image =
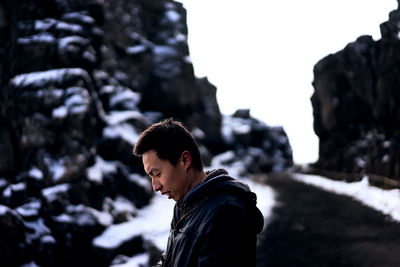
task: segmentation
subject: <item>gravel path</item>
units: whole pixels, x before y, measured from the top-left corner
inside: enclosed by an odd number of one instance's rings
[[[386,216],[353,200],[349,197],[333,194],[303,183],[292,180],[289,174],[277,174],[267,176],[266,183],[276,191],[278,204],[273,210],[269,223],[259,237],[257,267],[282,266],[336,266],[373,267],[400,266],[400,223],[393,222]]]

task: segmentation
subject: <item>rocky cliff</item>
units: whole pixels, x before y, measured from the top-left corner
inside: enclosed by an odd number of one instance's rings
[[[244,164],[243,173],[281,171],[293,165],[289,142],[282,128],[272,128],[251,117],[248,110],[241,110],[232,116],[221,116],[216,98],[216,88],[205,78],[195,78],[187,44],[186,12],[182,5],[171,0],[109,0],[5,0],[0,3],[0,236],[0,257],[2,266],[20,266],[27,263],[33,266],[108,266],[117,258],[122,261],[121,255],[129,256],[152,250],[153,246],[140,234],[126,238],[117,244],[101,244],[94,242],[108,227],[131,220],[149,203],[153,196],[150,183],[143,173],[140,159],[134,158],[131,152],[140,132],[152,123],[167,117],[174,117],[184,122],[197,138],[206,163],[210,163],[215,155],[230,151],[227,164],[240,160]]]
[[[382,39],[374,41],[371,36],[362,36],[337,53],[329,55],[315,65],[313,86],[315,91],[311,99],[314,113],[314,129],[320,140],[319,153],[319,159],[315,166],[322,169],[351,174],[360,174],[353,177],[360,177],[367,174],[378,184],[386,183],[387,185],[400,186],[400,51],[400,10],[394,10],[389,15],[389,20],[380,25]]]

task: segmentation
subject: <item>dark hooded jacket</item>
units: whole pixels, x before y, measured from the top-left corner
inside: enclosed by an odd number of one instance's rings
[[[229,176],[225,169],[218,169],[207,173],[207,177],[187,194],[180,202],[176,202],[167,249],[162,258],[162,266],[173,267],[222,267],[226,266],[233,267],[248,267],[255,266],[256,258],[256,242],[257,234],[261,232],[264,223],[263,216],[256,206],[256,196],[247,185]]]

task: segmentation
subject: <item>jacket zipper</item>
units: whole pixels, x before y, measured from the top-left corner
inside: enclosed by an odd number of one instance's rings
[[[174,242],[175,234],[179,224],[190,214],[196,209],[206,202],[210,196],[209,194],[207,197],[203,199],[200,203],[196,205],[190,210],[184,214],[174,226],[172,230],[170,238],[171,238],[171,241],[168,247],[166,258],[164,262],[163,266],[167,266],[166,265],[171,254],[171,249],[172,245]]]

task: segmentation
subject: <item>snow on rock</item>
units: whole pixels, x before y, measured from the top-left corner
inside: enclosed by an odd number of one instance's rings
[[[137,126],[143,129],[150,125],[150,122],[144,115],[137,111],[133,110],[129,111],[116,111],[110,112],[107,116],[107,121],[108,125],[103,130],[103,137],[110,139],[122,139],[127,143],[132,146],[136,143],[139,137]]]
[[[48,187],[42,190],[42,195],[47,202],[51,203],[51,202],[59,200],[63,195],[67,195],[69,190],[70,190],[70,185],[68,184],[59,184],[61,185],[51,186],[53,187]]]
[[[36,167],[33,167],[29,172],[29,176],[33,178],[38,180],[42,180],[43,178],[43,172]]]
[[[107,227],[111,225],[112,225],[113,221],[113,216],[107,211],[99,211],[95,209],[89,207],[85,207],[89,209],[90,209],[91,212],[96,218],[99,223],[104,226]]]
[[[60,106],[56,107],[52,110],[52,118],[59,119],[65,119],[69,114],[73,116],[73,115],[77,115],[81,114],[83,116],[89,112],[91,105],[91,99],[89,93],[85,88],[81,87],[70,87],[65,90],[63,95],[65,99],[64,103]]]
[[[57,23],[55,27],[57,31],[62,31],[67,32],[73,34],[79,35],[83,35],[83,30],[82,26],[78,24],[68,23],[61,21]]]
[[[166,11],[165,15],[167,19],[173,23],[177,23],[181,18],[181,17],[177,11],[173,10],[170,10]]]
[[[136,45],[134,46],[126,47],[125,52],[129,55],[141,54],[142,53],[148,50],[148,47],[144,45]]]
[[[56,39],[53,35],[46,33],[40,33],[28,37],[18,38],[17,41],[18,44],[29,45],[36,43],[43,43],[50,44],[54,44],[56,43]]]
[[[30,202],[26,203],[19,207],[15,209],[16,211],[22,218],[27,219],[37,218],[39,215],[39,211],[41,207],[41,203],[40,200],[36,199],[34,199]]]
[[[96,156],[95,163],[93,166],[89,167],[86,171],[88,179],[93,182],[97,184],[101,184],[103,181],[103,176],[112,173],[116,173],[117,169],[114,163],[103,160],[100,156]]]
[[[244,119],[240,118],[236,118],[229,116],[225,116],[223,117],[222,132],[222,138],[223,136],[225,142],[229,144],[233,144],[235,141],[234,133],[240,133],[244,134],[245,133],[249,133],[251,129],[249,125],[249,120]]]
[[[28,263],[26,263],[21,265],[20,267],[41,267],[39,266],[33,261],[32,261]]]
[[[23,204],[27,194],[27,190],[26,181],[25,181],[14,184],[11,184],[6,187],[2,193],[3,203],[5,203],[9,206],[13,208]]]
[[[153,47],[153,53],[157,56],[161,58],[170,57],[176,57],[179,55],[175,48],[171,47],[172,46],[157,45]]]
[[[62,119],[67,117],[68,113],[68,108],[65,106],[60,106],[60,107],[53,109],[52,114],[52,118],[57,119]]]
[[[113,200],[110,198],[106,198],[104,202],[103,207],[104,208],[112,215],[115,225],[116,224],[132,220],[136,215],[137,217],[137,209],[133,203],[131,201],[124,197],[120,195],[119,195]]]
[[[169,200],[164,196],[157,194],[152,199],[150,204],[142,209],[138,210],[138,216],[128,222],[108,227],[102,234],[93,240],[93,244],[98,247],[109,248],[113,248],[120,247],[125,242],[139,236],[144,236],[145,239],[153,242],[159,248],[165,249],[168,237],[170,224],[172,217],[172,212],[175,201]]]
[[[6,179],[4,178],[0,178],[0,190],[2,190],[7,187],[8,183]]]
[[[86,46],[89,44],[89,40],[85,38],[78,36],[67,36],[69,37],[60,38],[58,43],[60,51],[61,50],[66,50],[66,51],[74,49],[72,46],[77,45]]]
[[[146,117],[141,113],[137,111],[113,111],[108,114],[108,118],[107,121],[109,125],[115,125],[127,120],[135,119],[136,120],[144,121],[147,123],[149,123]]]
[[[22,89],[26,88],[39,89],[47,87],[50,85],[54,85],[59,87],[67,81],[75,81],[81,78],[84,82],[88,83],[90,82],[90,78],[87,72],[80,68],[65,68],[61,69],[56,69],[29,73],[17,75],[11,80],[11,84],[15,87],[21,88]]]
[[[10,213],[14,212],[13,210],[6,206],[2,205],[0,205],[0,216],[2,216],[7,213],[12,212]]]
[[[112,139],[118,138],[120,137],[132,146],[136,143],[139,137],[139,136],[134,127],[131,125],[127,123],[121,123],[123,124],[116,125],[112,125],[104,128],[103,131],[103,136]]]
[[[149,258],[150,260],[150,255],[147,253],[141,253],[130,258],[126,256],[120,255],[121,256],[115,258],[111,264],[110,267],[135,267],[148,266]]]
[[[400,222],[400,189],[386,190],[369,185],[368,177],[364,177],[361,181],[357,182],[348,183],[341,181],[337,181],[315,175],[295,174],[293,179],[316,186],[328,191],[343,195],[349,196],[372,208],[390,216],[392,219]]]
[[[250,110],[238,110],[231,116],[224,116],[222,122],[222,127],[221,131],[223,141],[227,144],[231,146],[236,156],[245,161],[245,165],[247,173],[257,173],[280,172],[290,168],[293,164],[291,147],[288,139],[282,127],[269,127],[264,123],[250,116]]]
[[[91,17],[82,13],[78,12],[70,12],[72,13],[67,13],[62,16],[62,18],[63,20],[75,23],[90,25],[91,25],[95,24],[95,20]]]
[[[59,57],[64,64],[69,65],[75,65],[79,63],[79,65],[95,64],[97,60],[96,53],[94,49],[91,45],[89,39],[78,36],[67,36],[58,40],[58,49]]]
[[[33,243],[39,239],[44,236],[47,236],[51,234],[51,230],[46,226],[43,219],[41,218],[38,219],[34,221],[27,221],[25,222],[25,226],[30,230],[26,235],[26,239],[29,244]]]
[[[74,224],[81,226],[89,225],[90,226],[97,224],[98,222],[96,215],[92,213],[92,209],[88,208],[85,206],[81,204],[77,205],[69,205],[67,206],[65,211],[66,213],[61,214],[58,216],[53,217],[53,221]]]
[[[58,183],[59,182],[63,179],[67,172],[67,170],[65,166],[65,159],[61,159],[57,160],[49,157],[46,157],[44,160],[46,164],[49,168],[49,173],[50,171],[51,178],[54,183]]]
[[[65,102],[66,107],[67,107],[72,114],[78,113],[82,113],[87,111],[89,107],[90,103],[90,97],[88,92],[85,88],[79,87],[69,87],[71,88],[67,88],[66,93],[68,97]]]
[[[47,19],[40,20],[36,20],[34,23],[34,29],[39,32],[42,32],[50,30],[57,22],[57,20],[50,18],[45,18]]]
[[[109,102],[110,108],[113,108],[119,106],[117,105],[121,105],[127,110],[133,110],[137,109],[137,106],[140,101],[140,94],[135,92],[134,92],[128,88],[124,88],[124,89],[116,93],[111,97]]]
[[[141,186],[146,192],[150,193],[153,191],[151,182],[150,181],[150,180],[138,174],[130,174],[128,177],[129,180]]]

